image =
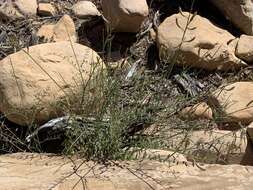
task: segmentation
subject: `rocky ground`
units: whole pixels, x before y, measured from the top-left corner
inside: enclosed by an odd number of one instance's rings
[[[60,0],[5,0],[0,2],[0,151],[0,181],[4,189],[85,189],[86,184],[90,189],[155,189],[231,189],[250,189],[253,160],[253,134],[252,129],[253,115],[252,102],[253,90],[252,75],[253,49],[252,2],[248,0],[238,2],[211,0],[206,1],[152,0],[96,0],[90,1]],[[114,160],[132,160],[130,162]]]

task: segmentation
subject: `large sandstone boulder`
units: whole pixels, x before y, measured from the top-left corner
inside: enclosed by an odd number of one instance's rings
[[[230,21],[242,31],[246,34],[251,35],[253,35],[253,1],[251,0],[210,0],[210,2],[212,2]]]
[[[44,39],[45,41],[50,42],[68,41],[71,40],[72,42],[76,42],[77,40],[77,35],[74,22],[70,16],[69,15],[65,15],[54,25],[55,24],[50,24],[42,25],[42,27],[38,30],[37,35],[39,37]]]
[[[187,12],[183,12],[178,14],[175,14],[169,17],[159,26],[157,34],[157,42],[159,49],[161,58],[168,63],[174,62],[176,64],[191,67],[201,68],[209,70],[222,70],[237,69],[241,67],[247,65],[243,61],[237,58],[234,53],[235,49],[234,45],[229,45],[231,41],[236,38],[232,34],[214,25],[208,20],[198,15],[193,18],[193,15]],[[186,32],[184,32],[187,25],[189,14],[193,20],[190,23]]]
[[[32,122],[41,123],[49,120],[54,117],[62,115],[66,107],[66,100],[69,104],[76,103],[79,101],[78,96],[82,91],[84,86],[91,76],[91,73],[96,74],[95,72],[103,65],[100,61],[98,54],[88,47],[74,43],[72,48],[71,42],[57,42],[33,46],[10,55],[0,61],[0,111],[5,114],[8,119],[20,125],[27,125]],[[95,65],[97,69],[94,71]]]
[[[195,190],[199,189],[212,190],[216,189],[229,190],[233,189],[240,190],[251,190],[253,181],[253,167],[249,166],[231,165],[204,165],[188,163],[188,165],[168,162],[161,163],[154,161],[132,162],[114,162],[108,165],[103,165],[91,162],[86,162],[72,158],[71,160],[66,158],[49,155],[37,154],[18,153],[18,154],[0,156],[0,178],[1,190],[34,190],[38,189],[43,190],[68,190],[72,189],[79,190],[87,189],[92,190],[152,190]]]
[[[0,3],[0,19],[2,18],[10,20],[13,19],[22,18],[28,16],[35,16],[37,12],[37,6],[38,8],[37,1],[38,0],[1,0]]]
[[[148,6],[146,0],[137,0],[139,1],[133,0],[102,0],[102,5],[103,13],[105,17],[108,21],[110,26],[111,26],[112,30],[120,32],[132,32],[134,33],[139,31],[142,23],[147,16],[148,16],[149,12]]]
[[[240,122],[244,124],[248,124],[252,122],[253,122],[253,104],[252,106],[253,100],[253,82],[238,82],[231,84],[224,87],[221,87],[210,95],[210,102],[216,109],[216,110],[220,115],[225,122]]]

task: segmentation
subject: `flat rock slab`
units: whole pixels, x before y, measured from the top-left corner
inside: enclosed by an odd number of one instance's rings
[[[101,165],[91,162],[83,162],[82,160],[65,158],[63,157],[43,154],[39,154],[17,153],[18,154],[4,155],[0,156],[0,178],[1,190],[67,190],[71,189],[80,190],[86,189],[93,190],[127,190],[138,189],[142,190],[157,189],[175,189],[179,190],[188,189],[203,189],[207,190],[220,189],[224,189],[251,190],[253,182],[253,167],[249,167],[237,165],[204,165],[200,167],[194,166],[190,162],[187,166],[183,164],[163,163],[153,161],[112,163],[107,165]]]

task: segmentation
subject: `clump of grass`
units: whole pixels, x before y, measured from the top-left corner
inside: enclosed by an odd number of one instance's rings
[[[87,115],[84,111],[81,115],[84,119],[80,128],[80,123],[75,121],[71,123],[71,129],[67,131],[64,152],[73,154],[77,153],[89,159],[103,160],[112,159],[123,159],[130,156],[129,155],[126,150],[136,145],[140,140],[137,134],[154,121],[156,105],[148,104],[150,105],[145,104],[146,92],[147,92],[145,88],[147,87],[146,80],[141,80],[136,78],[131,81],[132,84],[126,84],[124,77],[114,76],[109,76],[103,80],[101,89],[103,96],[99,101],[94,95],[95,101],[93,102],[100,101],[100,105],[96,112]],[[129,95],[129,88],[131,88],[131,95]]]

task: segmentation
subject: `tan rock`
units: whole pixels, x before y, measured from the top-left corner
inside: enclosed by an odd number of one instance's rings
[[[103,13],[105,17],[108,21],[112,29],[118,32],[132,32],[134,33],[139,31],[143,21],[148,16],[149,12],[148,6],[146,0],[137,0],[139,1],[133,0],[102,0],[102,5]]]
[[[166,189],[179,190],[194,190],[199,189],[212,190],[216,189],[229,190],[233,189],[240,190],[251,190],[253,181],[253,168],[249,166],[231,165],[211,165],[193,164],[189,163],[188,165],[182,164],[174,164],[165,162],[161,163],[153,161],[133,162],[114,162],[109,165],[103,165],[91,162],[86,162],[73,158],[71,160],[65,157],[59,157],[51,155],[19,153],[17,154],[0,156],[0,178],[1,190],[36,190],[34,189],[46,190],[50,189],[55,190],[68,190],[72,189],[79,190],[87,189],[92,190],[141,190],[157,190]],[[77,167],[79,168],[78,173],[74,172]],[[83,180],[84,185],[80,176],[84,176]]]
[[[237,69],[246,65],[243,61],[237,58],[234,54],[234,48],[228,45],[235,37],[231,34],[225,30],[221,29],[214,25],[208,20],[198,15],[195,16],[192,21],[189,25],[185,33],[184,33],[189,15],[192,17],[193,15],[187,12],[183,12],[182,14],[175,14],[169,17],[159,26],[157,36],[157,43],[159,48],[161,59],[165,62],[169,63],[174,62],[175,64],[187,66],[192,67],[201,68],[209,70],[232,70]]]
[[[90,1],[81,1],[77,2],[77,3],[73,5],[72,10],[75,16],[79,18],[86,18],[90,16],[100,16],[101,14],[98,10],[96,6]]]
[[[0,3],[0,19],[6,19],[10,20],[19,18],[23,18],[27,16],[35,16],[37,12],[37,6],[38,8],[37,1],[38,0],[5,0],[1,2]]]
[[[235,53],[237,57],[243,60],[248,63],[253,63],[253,36],[243,35],[241,35],[236,48],[236,52]]]
[[[54,16],[56,14],[56,10],[52,4],[48,3],[39,3],[38,8],[38,14],[42,16]]]
[[[54,33],[53,38],[55,41],[59,41],[68,40],[70,39],[75,42],[77,41],[77,36],[74,22],[73,21],[69,15],[64,15],[56,24],[54,28]]]
[[[210,2],[211,2],[219,8],[221,12],[222,13],[235,25],[242,31],[246,34],[251,35],[253,35],[253,4],[252,0],[210,0]]]
[[[37,35],[38,37],[43,38],[47,41],[57,42],[62,41],[67,41],[71,40],[72,42],[76,42],[77,40],[77,36],[74,22],[73,21],[69,15],[64,15],[55,25],[51,24],[42,25],[42,27],[38,30]]]
[[[0,111],[5,114],[8,119],[20,125],[27,125],[34,121],[36,123],[40,123],[45,122],[57,116],[61,116],[66,109],[66,102],[73,104],[73,102],[78,103],[79,100],[78,95],[85,84],[90,77],[91,71],[97,64],[98,60],[101,61],[97,53],[85,46],[74,43],[72,47],[70,42],[59,42],[55,43],[50,43],[33,46],[10,55],[0,61]],[[98,69],[100,69],[103,64],[99,63]],[[96,75],[96,69],[93,74]]]
[[[182,118],[189,119],[196,119],[200,118],[205,119],[213,119],[213,115],[212,110],[208,105],[207,103],[203,102],[202,102],[192,106],[190,106],[185,108],[179,113]]]
[[[252,104],[253,100],[253,83],[251,82],[238,82],[231,84],[224,87],[221,87],[211,94],[210,99],[210,103],[212,104],[216,107],[216,111],[220,113],[223,118],[222,119],[226,122],[240,122],[244,124],[248,124],[252,122],[253,120],[253,108]]]

